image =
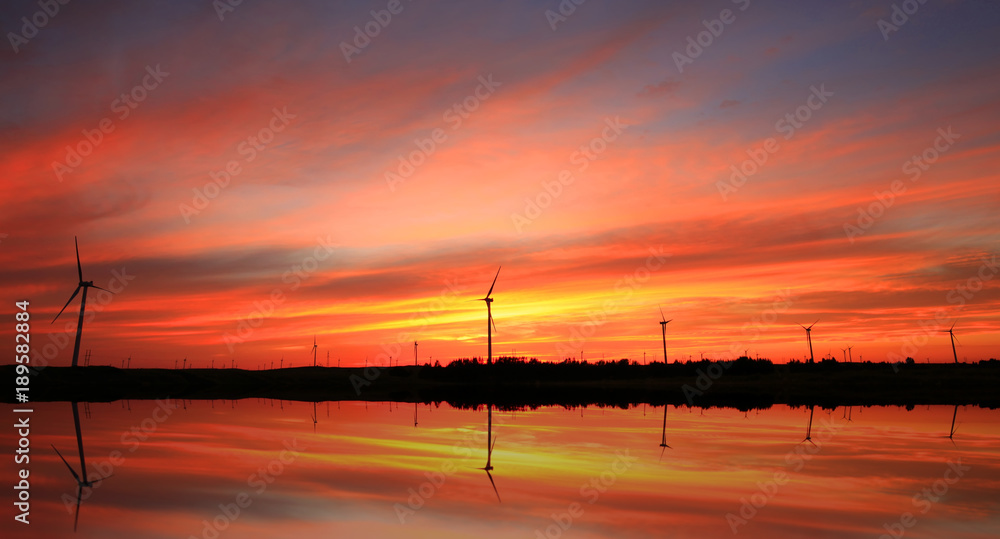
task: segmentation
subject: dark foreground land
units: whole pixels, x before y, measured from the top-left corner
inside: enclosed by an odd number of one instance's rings
[[[29,401],[81,401],[98,402],[125,399],[222,399],[267,398],[302,401],[354,400],[412,402],[443,402],[462,407],[491,403],[501,407],[604,405],[625,406],[646,403],[657,405],[729,406],[744,409],[767,407],[775,404],[833,406],[857,405],[973,405],[1000,408],[1000,362],[993,360],[967,364],[799,363],[777,365],[744,358],[729,362],[699,362],[640,365],[624,361],[592,363],[541,363],[503,357],[491,366],[468,360],[457,361],[446,367],[416,366],[353,368],[306,367],[271,370],[212,369],[120,369],[113,367],[47,367],[30,376]],[[14,365],[0,367],[7,381],[15,378]],[[0,401],[14,402],[15,394],[11,389]]]

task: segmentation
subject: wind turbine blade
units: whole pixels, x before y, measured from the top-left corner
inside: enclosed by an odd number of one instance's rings
[[[90,287],[99,289],[113,294],[111,291],[101,287],[94,285],[89,285]]]
[[[90,483],[95,483],[103,481],[105,479],[109,478],[113,476],[113,473],[109,473],[108,475],[99,477],[96,479],[90,481]]]
[[[810,325],[808,329],[811,329],[817,322],[818,324],[819,319],[817,319],[814,323]]]
[[[955,325],[957,325],[957,320],[951,327],[949,331],[954,329]]]
[[[495,285],[497,279],[501,268],[502,268],[502,266],[498,268],[498,271],[490,288],[486,296],[484,297],[489,298]]]
[[[82,485],[78,485],[78,491],[76,508],[74,522],[74,532],[76,532],[78,524],[80,509],[82,494]]]
[[[80,479],[78,475],[68,463],[58,450],[53,444],[52,446],[57,454],[67,467],[70,471],[76,481],[79,483]]]
[[[659,310],[661,314],[661,320],[663,321],[667,320],[665,318],[665,316],[662,310],[662,306],[659,306]]]
[[[493,318],[491,314],[490,316],[490,322],[491,322],[493,326],[494,332],[498,331],[497,330],[494,319]]]
[[[961,343],[958,338],[959,337],[955,336],[952,332],[952,337],[958,345],[961,345]]]
[[[76,235],[74,239],[76,250],[76,257],[78,268],[79,282],[83,282],[82,270],[82,266],[81,266],[79,253],[78,242]]]
[[[804,329],[809,329],[807,328],[803,325],[801,324],[797,324]]]
[[[487,470],[486,472],[490,480],[491,484],[492,485],[498,500],[498,502],[502,503],[502,501],[500,498],[497,488],[490,472]]]
[[[55,322],[62,313],[79,293],[81,286],[78,285],[77,289],[76,289],[67,302],[50,324]]]

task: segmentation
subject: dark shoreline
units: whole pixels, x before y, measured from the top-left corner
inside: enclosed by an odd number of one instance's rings
[[[1000,407],[1000,363],[994,360],[968,364],[823,363],[778,365],[740,360],[727,363],[698,362],[685,364],[533,364],[523,363],[487,365],[468,363],[444,367],[416,366],[353,368],[303,367],[272,370],[213,369],[121,369],[107,366],[73,367],[48,367],[31,376],[29,398],[31,402],[60,401],[101,402],[166,398],[195,400],[265,398],[310,402],[345,400],[415,402],[446,402],[457,407],[473,407],[489,403],[502,407],[573,406],[596,405],[629,407],[636,404],[734,407],[743,410],[775,405],[858,406],[974,405],[993,409]],[[9,381],[15,377],[14,365],[0,367]],[[13,390],[0,400],[13,404]]]

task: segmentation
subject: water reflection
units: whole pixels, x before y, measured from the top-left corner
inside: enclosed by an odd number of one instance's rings
[[[86,464],[84,447],[77,401],[72,403],[72,408],[78,452],[80,464],[80,471],[79,475],[53,444],[53,449],[69,470],[77,484],[77,490],[73,529],[77,531],[79,516],[83,495],[83,489],[90,489],[96,484],[111,476],[111,474],[103,475],[92,475],[88,473]]]
[[[18,537],[64,537],[79,499],[89,505],[78,517],[80,537],[299,537],[556,537],[732,537],[734,521],[741,537],[880,537],[910,512],[917,520],[905,537],[991,538],[1000,532],[997,499],[1000,469],[1000,412],[963,406],[960,426],[957,406],[936,406],[925,409],[863,408],[855,421],[852,410],[781,406],[754,411],[717,408],[645,417],[639,408],[579,411],[557,407],[515,411],[491,403],[477,409],[456,409],[443,404],[337,403],[318,429],[318,403],[248,400],[226,407],[207,401],[173,402],[170,414],[157,413],[158,403],[139,400],[130,410],[119,403],[91,403],[91,418],[86,420],[88,462],[84,462],[79,412],[70,420],[63,403],[36,404],[31,443],[67,447],[76,429],[82,470],[114,471],[115,480],[68,487],[64,480],[72,455],[32,454],[32,525],[18,529]],[[801,443],[804,409],[810,408],[806,434],[812,444]],[[666,448],[672,448],[671,458],[661,460]],[[3,443],[13,443],[8,428]]]
[[[487,449],[487,456],[486,465],[481,469],[485,470],[487,476],[497,497],[499,503],[501,500],[496,485],[491,472],[494,468],[492,464],[492,453],[495,446],[496,440],[492,433],[492,403],[487,403],[487,435],[486,439]]]
[[[812,430],[812,426],[814,414],[815,405],[809,405],[809,419],[806,431],[806,435],[802,442],[806,442],[807,441],[812,444],[815,445],[811,438]]]
[[[666,442],[666,427],[667,413],[668,405],[664,405],[663,422],[661,434],[661,440],[660,445],[661,449],[659,461],[662,461],[662,457],[664,452],[666,448],[671,448]]]

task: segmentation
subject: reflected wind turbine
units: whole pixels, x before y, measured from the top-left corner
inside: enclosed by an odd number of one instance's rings
[[[77,500],[74,521],[74,533],[77,529],[83,488],[91,488],[95,484],[111,476],[112,474],[100,477],[94,480],[90,480],[87,475],[80,423],[78,405],[76,401],[72,402],[74,421],[80,461],[80,474],[77,473],[53,444],[52,447],[69,470],[77,483],[78,488],[77,493]]]
[[[807,441],[811,444],[816,445],[811,439],[811,428],[813,420],[814,410],[814,405],[810,405],[810,415],[805,438],[799,443],[803,443]]]
[[[951,425],[949,434],[947,437],[955,445],[953,437],[957,430],[956,425],[957,413],[958,409],[958,405],[955,405],[954,408],[953,417]]]
[[[490,472],[494,469],[491,463],[492,452],[496,442],[496,438],[492,436],[492,404],[488,402],[488,426],[487,449],[487,461],[485,467],[480,469],[485,470],[499,502],[502,503],[497,488]]]
[[[665,430],[666,426],[667,411],[668,405],[665,403],[664,408],[663,424],[662,431],[660,448],[661,446],[661,453],[658,462],[662,460],[663,454],[666,448],[672,448],[666,444]]]

